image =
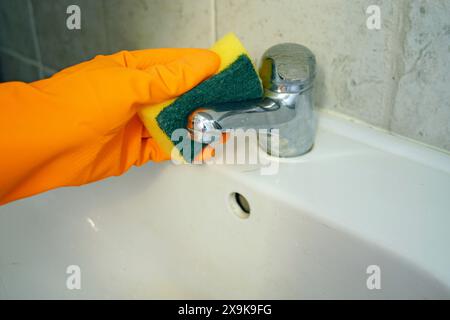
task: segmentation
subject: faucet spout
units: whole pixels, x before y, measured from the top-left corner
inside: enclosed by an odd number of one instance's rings
[[[259,134],[260,146],[269,154],[280,157],[292,157],[301,155],[311,150],[315,135],[315,122],[312,101],[312,84],[315,74],[315,58],[309,49],[300,45],[287,43],[275,46],[271,48],[264,54],[260,74],[265,90],[265,95],[262,99],[221,104],[195,110],[189,118],[188,129],[193,140],[202,143],[212,143],[219,132],[225,132],[236,129],[266,129],[263,134]],[[278,143],[271,143],[272,135],[277,135]]]

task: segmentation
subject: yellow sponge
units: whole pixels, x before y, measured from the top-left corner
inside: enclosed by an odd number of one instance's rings
[[[170,138],[173,132],[178,129],[187,127],[187,120],[190,113],[199,107],[206,107],[216,104],[221,103],[254,99],[262,97],[263,93],[261,82],[248,54],[246,50],[239,40],[233,33],[229,33],[221,39],[210,49],[220,56],[221,62],[220,67],[216,74],[181,96],[175,99],[156,105],[146,107],[140,111],[140,116],[144,124],[161,149],[168,155],[191,162],[196,155],[194,154],[185,155],[182,150],[174,149],[174,144]]]

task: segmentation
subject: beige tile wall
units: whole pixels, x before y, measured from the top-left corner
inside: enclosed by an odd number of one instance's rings
[[[450,151],[450,82],[450,0],[181,0],[0,0],[0,56],[10,79],[22,79],[30,81],[36,77],[36,69],[41,77],[69,65],[91,58],[97,54],[105,54],[124,49],[134,49],[154,47],[208,47],[221,35],[233,30],[243,41],[256,61],[267,48],[276,43],[288,41],[299,42],[309,47],[317,56],[318,68],[315,92],[316,107],[337,111],[410,138]],[[65,28],[66,9],[69,4],[78,4],[82,9],[82,30],[70,31]],[[381,31],[367,30],[365,9],[372,4],[380,5],[383,21]]]
[[[409,1],[405,11],[404,34],[402,51],[398,58],[401,66],[401,72],[398,78],[398,88],[389,129],[400,134],[450,151],[450,0],[434,0],[432,1]]]
[[[213,39],[213,35],[211,27],[211,18],[213,12],[210,0],[114,0],[105,0],[105,18],[108,34],[109,46],[112,51],[160,47],[209,47]]]
[[[388,71],[385,67],[385,60],[389,58],[384,51],[385,44],[392,31],[387,26],[380,31],[369,31],[366,26],[365,9],[370,1],[326,0],[279,0],[275,1],[253,0],[217,1],[217,28],[219,36],[231,30],[239,34],[253,56],[260,57],[267,48],[279,42],[296,42],[307,46],[315,53],[319,69],[315,99],[318,106],[331,108],[359,118],[378,126],[387,127],[390,113],[390,105],[384,102],[384,96]],[[382,7],[391,26],[392,17],[392,1],[383,1]]]

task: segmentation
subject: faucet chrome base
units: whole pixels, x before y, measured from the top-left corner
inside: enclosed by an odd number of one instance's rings
[[[311,95],[310,90],[301,95],[296,95],[294,105],[296,106],[295,111],[295,115],[288,121],[280,123],[269,129],[267,134],[261,133],[258,135],[260,147],[267,153],[272,156],[288,158],[289,157],[295,157],[303,155],[311,151],[315,139],[317,124],[316,114],[311,106]],[[290,108],[281,102],[277,102],[281,105],[280,108]],[[276,100],[276,95],[271,98]],[[276,122],[269,119],[269,122]]]

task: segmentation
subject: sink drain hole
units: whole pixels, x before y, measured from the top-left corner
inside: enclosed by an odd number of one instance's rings
[[[248,201],[243,195],[239,193],[234,192],[230,194],[229,199],[230,206],[232,210],[239,218],[246,219],[249,217],[251,211],[250,206]]]

